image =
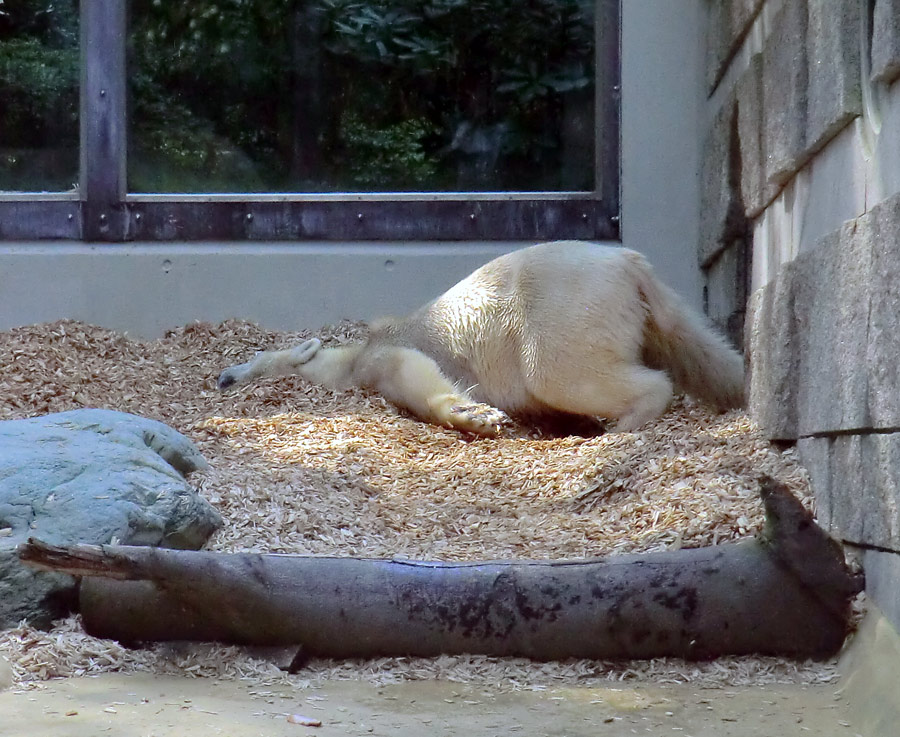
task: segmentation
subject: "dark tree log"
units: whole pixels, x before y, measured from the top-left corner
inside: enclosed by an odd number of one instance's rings
[[[767,528],[757,539],[714,547],[574,562],[514,562],[450,563],[203,552],[120,546],[77,546],[60,548],[33,541],[21,547],[21,560],[36,566],[83,576],[80,604],[85,629],[91,634],[125,641],[208,640],[251,645],[300,646],[309,656],[350,657],[476,653],[551,659],[574,657],[616,659],[668,656],[705,659],[727,654],[774,654],[801,657],[828,657],[840,648],[848,631],[851,599],[862,585],[846,566],[841,547],[817,526],[799,502],[780,484],[765,478],[760,486],[767,513]]]

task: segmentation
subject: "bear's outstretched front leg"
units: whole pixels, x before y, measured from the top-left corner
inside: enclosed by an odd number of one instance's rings
[[[409,411],[421,419],[453,429],[485,436],[495,436],[509,420],[506,414],[495,407],[474,401],[447,379],[434,360],[414,349],[391,346],[378,346],[370,349],[362,356],[356,368],[358,383],[373,388],[393,403]]]
[[[253,360],[227,368],[219,376],[217,384],[219,389],[247,383],[260,377],[287,375],[294,374],[332,389],[344,388],[354,383],[352,376],[354,361],[363,348],[363,344],[358,344],[329,348],[323,348],[320,340],[313,338],[295,347],[286,350],[260,352]]]
[[[220,390],[247,383],[255,379],[266,376],[288,375],[296,372],[299,367],[309,361],[321,349],[321,341],[314,338],[292,348],[278,351],[266,351],[258,353],[251,361],[226,368],[218,377],[217,386]]]

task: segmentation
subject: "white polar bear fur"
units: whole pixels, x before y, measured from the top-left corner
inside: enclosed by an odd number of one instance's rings
[[[405,318],[376,321],[366,343],[324,349],[316,338],[289,350],[259,353],[252,361],[225,370],[218,381],[221,389],[259,377],[293,373],[333,389],[353,385],[371,388],[423,420],[479,434],[495,435],[507,414],[537,418],[578,415],[616,419],[618,431],[632,431],[660,415],[669,404],[675,387],[722,410],[742,405],[744,398],[744,360],[669,288],[657,280],[644,256],[632,250],[575,241],[560,241],[525,248],[493,259],[431,302]]]

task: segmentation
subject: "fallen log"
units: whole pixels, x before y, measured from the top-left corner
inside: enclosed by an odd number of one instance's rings
[[[827,658],[840,648],[849,629],[850,602],[862,583],[847,567],[841,547],[824,532],[785,487],[770,479],[762,480],[761,491],[767,515],[766,530],[756,539],[718,546],[593,560],[556,562],[537,561],[456,563],[206,552],[112,545],[56,547],[33,539],[20,548],[20,558],[31,566],[82,576],[79,607],[88,633],[127,642],[198,640],[261,646],[298,646],[309,656],[356,657],[477,653],[545,659],[583,658],[622,659],[674,656],[702,660],[728,654],[761,654]]]

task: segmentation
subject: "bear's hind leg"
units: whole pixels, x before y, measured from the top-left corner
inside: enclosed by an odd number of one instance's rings
[[[614,366],[607,366],[603,372],[578,376],[563,376],[555,375],[553,381],[537,383],[528,389],[541,402],[560,411],[617,420],[615,430],[619,432],[630,432],[655,419],[665,411],[673,396],[673,384],[665,372],[650,369],[642,365],[622,363]]]

